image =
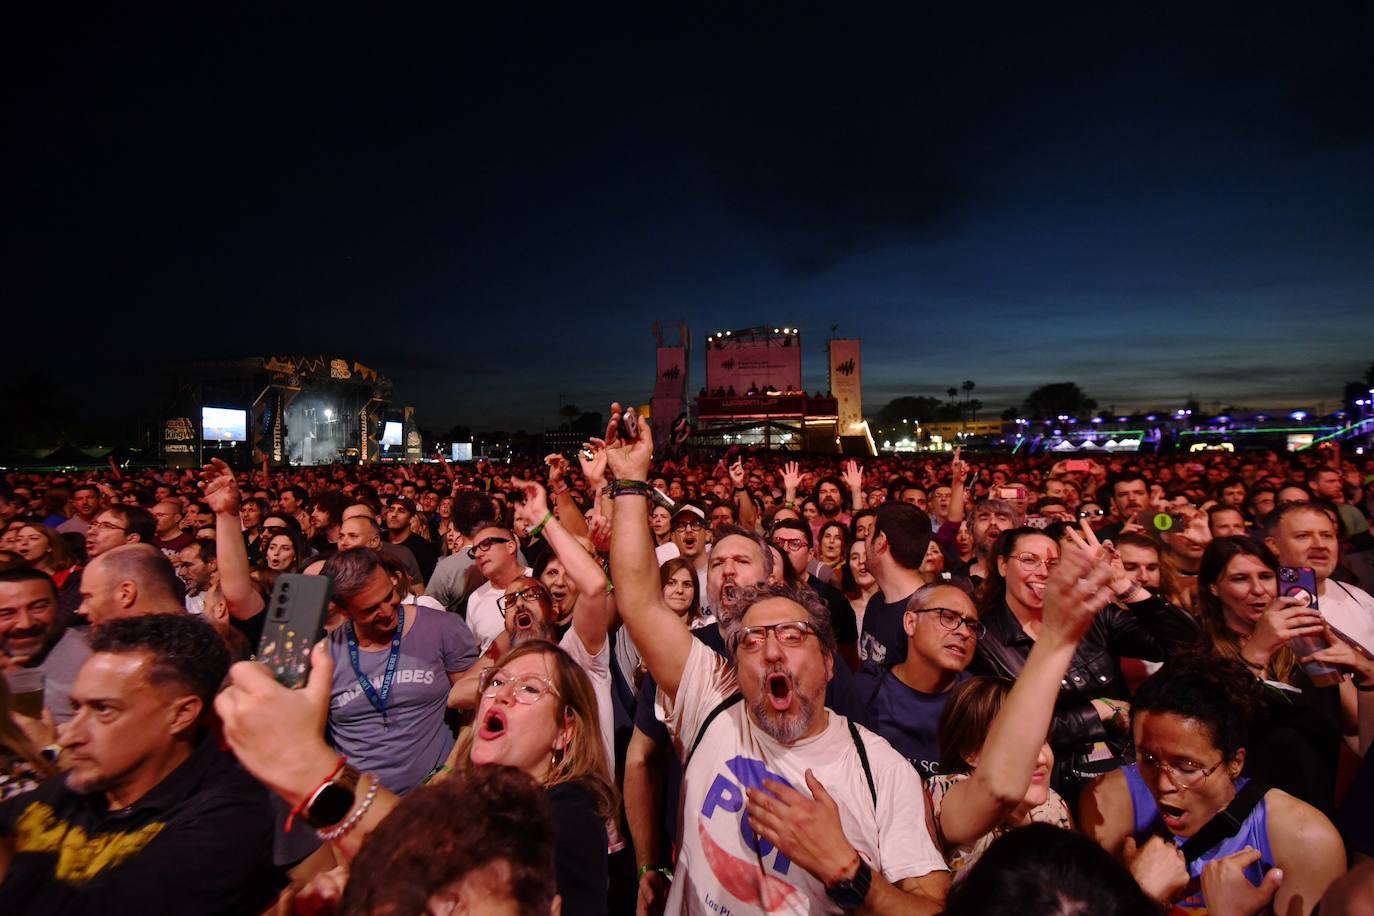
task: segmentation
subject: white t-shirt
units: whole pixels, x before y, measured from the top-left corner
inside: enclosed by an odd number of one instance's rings
[[[479,640],[479,652],[484,653],[493,641],[504,631],[505,625],[504,617],[497,603],[497,599],[504,594],[504,588],[496,589],[489,580],[471,592],[467,602],[466,621],[473,634]],[[531,576],[533,570],[527,567],[523,571],[522,575]]]
[[[610,665],[610,639],[604,642],[599,652],[593,655],[586,648],[574,628],[569,628],[559,645],[586,673],[593,686],[598,708],[598,724],[609,777],[614,780],[615,769],[614,728],[612,700],[612,677]],[[623,848],[625,844],[616,827],[616,818],[607,821],[609,851],[616,852]]]
[[[746,819],[745,788],[760,788],[765,778],[777,779],[809,795],[804,776],[808,767],[837,802],[846,838],[874,869],[892,883],[948,869],[926,826],[924,793],[917,771],[881,737],[860,728],[877,791],[877,811],[846,718],[826,709],[829,722],[821,734],[786,748],[753,724],[740,701],[718,715],[687,765],[683,780],[680,850],[666,912],[722,916],[726,913],[841,913],[825,894],[824,884],[762,840],[756,841]],[[681,755],[686,756],[711,710],[738,690],[733,665],[694,639],[675,702],[659,690],[658,707]]]
[[[1321,615],[1346,636],[1357,642],[1369,652],[1374,653],[1374,597],[1356,586],[1338,582],[1329,579],[1324,582],[1318,598],[1318,604]]]

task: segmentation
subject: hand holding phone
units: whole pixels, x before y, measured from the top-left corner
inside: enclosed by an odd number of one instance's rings
[[[322,575],[280,574],[277,579],[265,613],[267,617],[257,651],[257,659],[265,664],[279,682],[292,689],[303,687],[309,678],[311,648],[322,638],[332,591],[332,580]]]

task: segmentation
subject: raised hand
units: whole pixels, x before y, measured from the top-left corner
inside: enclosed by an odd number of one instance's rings
[[[234,473],[222,459],[214,458],[202,469],[202,477],[206,482],[204,500],[216,515],[238,515],[240,504],[240,491]]]
[[[842,479],[847,488],[851,491],[861,491],[863,487],[863,475],[861,465],[854,458],[846,461],[843,468]]]
[[[727,469],[734,489],[739,490],[745,487],[747,476],[743,464],[742,459],[737,458],[735,462]]]
[[[961,457],[961,447],[956,447],[953,456],[951,463],[952,486],[957,487],[962,489],[964,482],[967,478],[971,467],[969,463],[964,461]]]
[[[529,529],[533,529],[542,523],[549,513],[546,492],[543,486],[534,481],[528,481],[512,477],[511,481],[512,487],[523,495],[524,499],[522,503],[517,503],[515,509],[516,517],[525,521]]]
[[[622,408],[619,402],[611,404],[611,414],[604,442],[606,461],[608,466],[617,479],[626,480],[647,481],[652,461],[653,450],[652,431],[648,420],[638,419],[639,432],[634,440],[627,442],[620,438],[620,422],[623,413],[633,413],[633,408]]]
[[[788,461],[783,465],[782,478],[787,501],[793,501],[801,481],[801,476],[798,461]]]
[[[1051,634],[1074,643],[1078,642],[1101,610],[1111,601],[1113,594],[1110,588],[1112,570],[1106,560],[1106,551],[1099,545],[1095,549],[1069,528],[1064,543],[1060,560],[1048,578],[1045,586],[1042,637]]]
[[[577,458],[583,474],[589,486],[594,490],[600,489],[604,484],[607,464],[604,439],[593,438],[584,444],[582,449],[578,451]],[[586,457],[588,452],[592,454],[590,458]]]
[[[544,462],[548,469],[548,484],[550,488],[554,488],[561,481],[565,478],[569,468],[569,463],[563,455],[554,453],[544,457]]]

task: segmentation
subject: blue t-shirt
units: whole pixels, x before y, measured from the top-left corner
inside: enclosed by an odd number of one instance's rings
[[[455,739],[445,720],[450,683],[448,673],[468,670],[478,657],[477,641],[461,617],[421,606],[405,605],[407,625],[386,706],[388,727],[365,693],[351,665],[345,626],[338,627],[329,635],[329,646],[335,665],[328,723],[329,741],[358,770],[374,774],[385,788],[401,794],[420,784],[434,767],[446,760]],[[359,649],[359,667],[380,697],[390,645],[375,649]]]
[[[867,666],[855,676],[856,687],[868,706],[863,724],[887,740],[890,745],[909,760],[924,780],[939,774],[938,722],[953,689],[934,695],[915,690],[904,683],[889,669]],[[955,684],[970,677],[965,671],[956,676]]]
[[[889,668],[905,660],[907,652],[907,635],[903,626],[904,615],[911,596],[907,595],[895,602],[885,602],[880,591],[870,597],[865,609],[859,643],[859,656],[865,666],[872,665]]]

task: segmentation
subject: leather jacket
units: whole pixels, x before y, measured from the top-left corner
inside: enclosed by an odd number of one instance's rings
[[[1200,628],[1197,620],[1184,610],[1153,594],[1124,608],[1111,603],[1096,618],[1080,642],[1063,680],[1052,720],[1049,740],[1057,759],[1067,763],[1073,754],[1089,751],[1095,742],[1109,742],[1109,735],[1091,701],[1097,697],[1129,701],[1130,693],[1118,661],[1123,657],[1161,661],[1175,651],[1198,646]],[[987,635],[979,640],[970,671],[1014,680],[1022,670],[1033,643],[1004,602],[982,619]]]

